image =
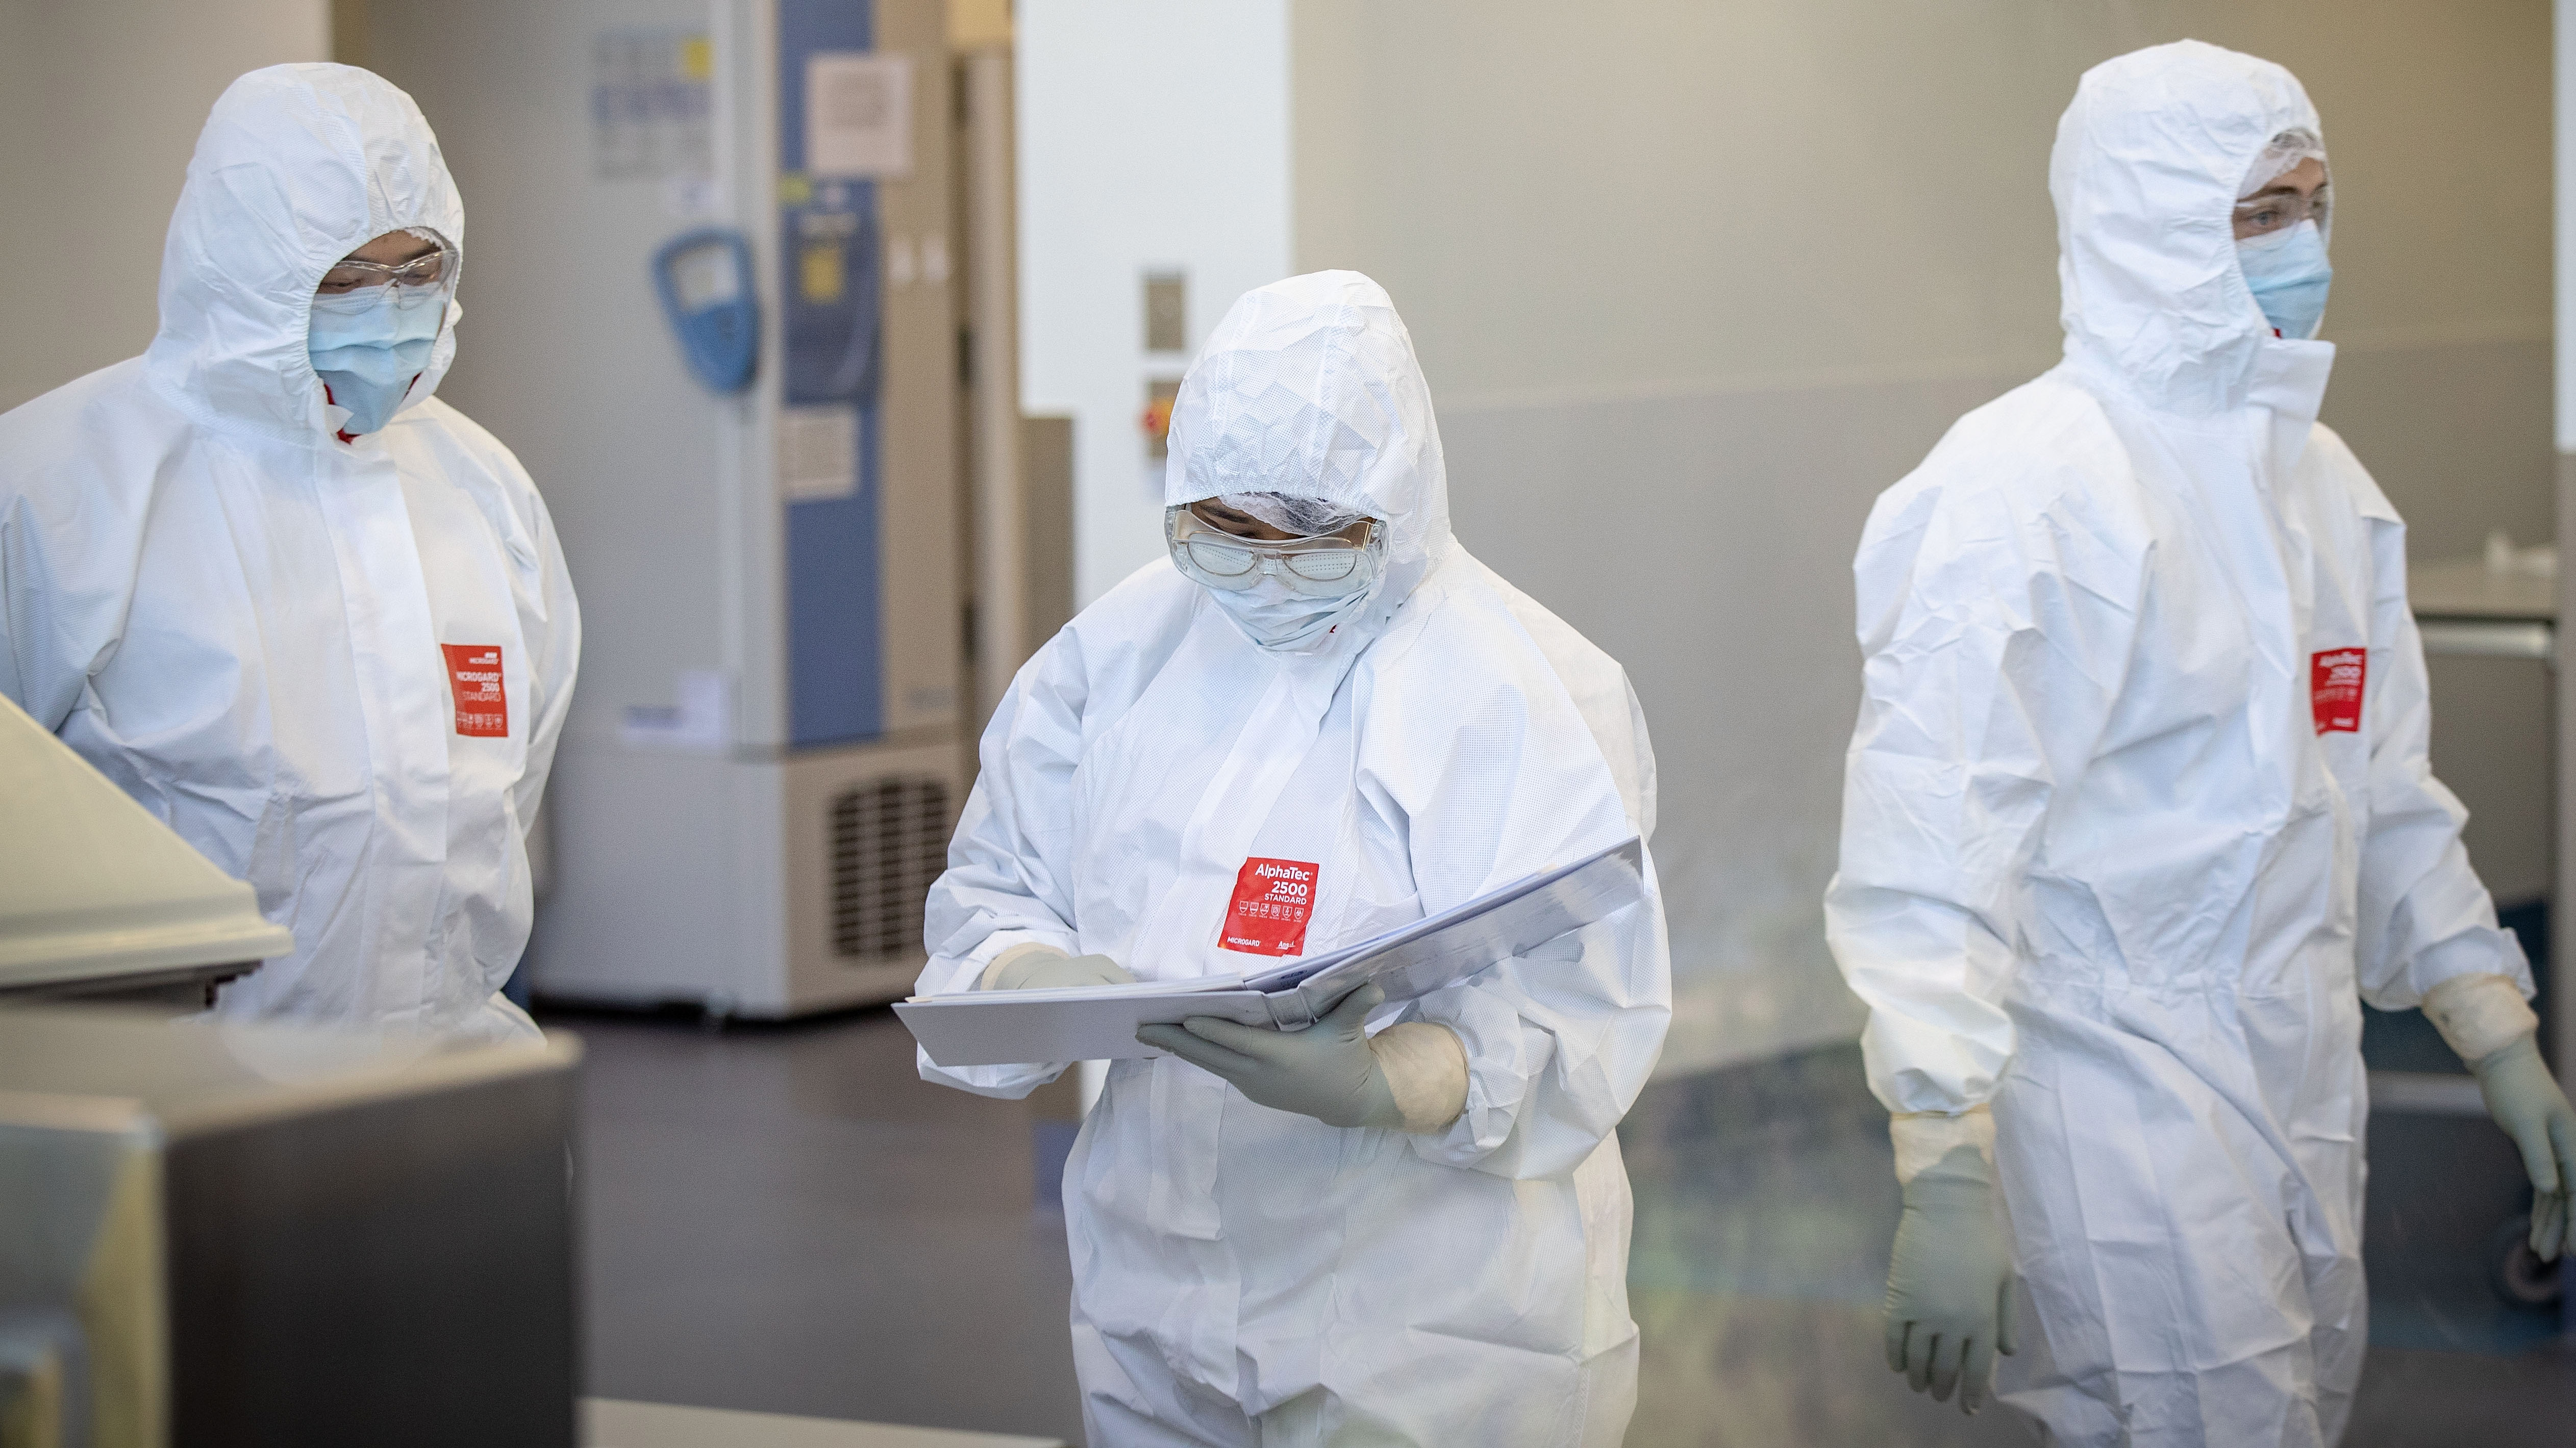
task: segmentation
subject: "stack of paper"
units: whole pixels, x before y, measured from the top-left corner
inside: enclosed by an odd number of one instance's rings
[[[912,998],[894,1008],[935,1063],[947,1067],[1155,1056],[1161,1053],[1134,1039],[1140,1026],[1204,1015],[1281,1030],[1302,1030],[1358,986],[1375,981],[1393,1002],[1424,995],[1635,905],[1643,898],[1641,841],[1635,838],[1367,940],[1260,972],[1105,987],[963,993]]]

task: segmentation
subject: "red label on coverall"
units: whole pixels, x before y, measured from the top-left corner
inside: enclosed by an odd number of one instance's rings
[[[503,680],[502,651],[499,646],[441,644],[451,677],[456,733],[468,737],[507,737],[509,730]]]
[[[1318,866],[1310,863],[1256,857],[1247,859],[1240,871],[1218,943],[1224,950],[1274,956],[1296,956],[1304,952],[1304,939],[1312,906]]]
[[[2316,733],[2359,731],[2366,681],[2367,653],[2363,648],[2349,648],[2316,652],[2312,657],[2312,712]]]

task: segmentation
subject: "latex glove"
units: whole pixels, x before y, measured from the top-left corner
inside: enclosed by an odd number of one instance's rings
[[[1136,978],[1107,955],[1068,956],[1052,947],[1030,944],[1004,951],[987,969],[979,988],[991,990],[1037,989],[1113,985],[1134,982]]]
[[[2576,1198],[2576,1112],[2542,1060],[2536,1044],[2537,1021],[2514,982],[2500,975],[2482,974],[2446,979],[2427,992],[2422,1009],[2475,1074],[2492,1119],[2515,1141],[2535,1191],[2529,1244],[2544,1262],[2576,1251],[2576,1213],[2570,1213],[2571,1198]]]
[[[1149,1025],[1139,1030],[1138,1039],[1222,1077],[1249,1099],[1274,1109],[1306,1115],[1331,1125],[1428,1132],[1444,1129],[1464,1108],[1467,1080],[1465,1053],[1454,1033],[1436,1024],[1406,1021],[1370,1037],[1365,1028],[1370,1012],[1385,1001],[1382,988],[1370,983],[1351,993],[1309,1028],[1294,1033],[1254,1027],[1210,1017],[1191,1017],[1179,1025]]]
[[[1992,1118],[1982,1108],[1963,1117],[1898,1116],[1891,1122],[1903,1188],[1903,1209],[1894,1244],[1885,1320],[1885,1345],[1889,1369],[1905,1374],[1911,1387],[1946,1402],[1956,1390],[1963,1413],[1976,1413],[1990,1396],[1995,1354],[2016,1352],[2014,1276],[2009,1243],[1997,1205],[1991,1152]]]
[[[2576,1252],[2576,1215],[2570,1212],[2571,1198],[2576,1198],[2576,1111],[2544,1063],[2533,1035],[2522,1035],[2509,1045],[2470,1064],[2492,1118],[2515,1142],[2535,1190],[2529,1246],[2543,1262]]]

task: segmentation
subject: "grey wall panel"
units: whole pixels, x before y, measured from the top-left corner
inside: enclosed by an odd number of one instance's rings
[[[1842,756],[1858,706],[1859,653],[1853,635],[1849,559],[1873,497],[1918,462],[1958,415],[2021,379],[1972,377],[1458,409],[1442,414],[1456,530],[1471,551],[1572,623],[1629,669],[1653,731],[1660,776],[1657,860],[1666,893],[1677,975],[1676,1016],[1662,1069],[1695,1070],[1855,1033],[1861,1016],[1824,949],[1820,897],[1836,856]]]
[[[2346,439],[2409,524],[2409,554],[2417,562],[2477,555],[2490,529],[2505,529],[2524,547],[2554,539],[2551,340],[2538,314],[2520,336],[2443,338],[2404,346],[2366,340],[2341,342],[2322,417]]]
[[[214,101],[239,74],[259,66],[330,58],[330,8],[319,0],[121,0],[117,3],[47,4],[14,0],[0,6],[0,204],[0,373],[0,412],[143,350],[157,330],[157,282],[168,225],[197,136]]]
[[[2548,895],[2552,862],[2551,677],[2539,661],[2506,658],[2436,657],[2429,660],[2434,705],[2433,762],[2436,775],[2458,795],[2471,814],[2465,838],[2471,859],[2498,902],[2510,907]]]

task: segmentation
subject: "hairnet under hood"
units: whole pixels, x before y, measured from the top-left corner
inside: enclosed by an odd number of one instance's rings
[[[413,227],[434,231],[463,254],[462,206],[431,129],[410,97],[371,72],[333,63],[270,66],[241,76],[218,98],[198,141],[168,233],[159,290],[160,328],[146,355],[154,381],[203,423],[319,445],[328,436],[324,391],[306,350],[310,305],[323,274],[348,253],[381,234]],[[451,303],[431,360],[405,404],[415,405],[434,391],[454,355],[458,308]]]
[[[2152,407],[2199,414],[2242,404],[2264,347],[2323,348],[2325,344],[2275,339],[2239,268],[2230,218],[2248,168],[2275,135],[2297,127],[2322,135],[2316,112],[2297,79],[2280,65],[2188,39],[2127,54],[2088,70],[2059,125],[2049,181],[2058,212],[2063,323],[2067,354],[2081,372],[2115,382]]]
[[[1369,613],[1382,622],[1449,550],[1450,536],[1444,462],[1428,388],[1405,327],[1383,287],[1356,271],[1326,271],[1289,278],[1244,294],[1231,307],[1184,378],[1172,414],[1166,481],[1167,507],[1225,494],[1267,492],[1323,500],[1339,510],[1376,518],[1388,528],[1387,564]]]

